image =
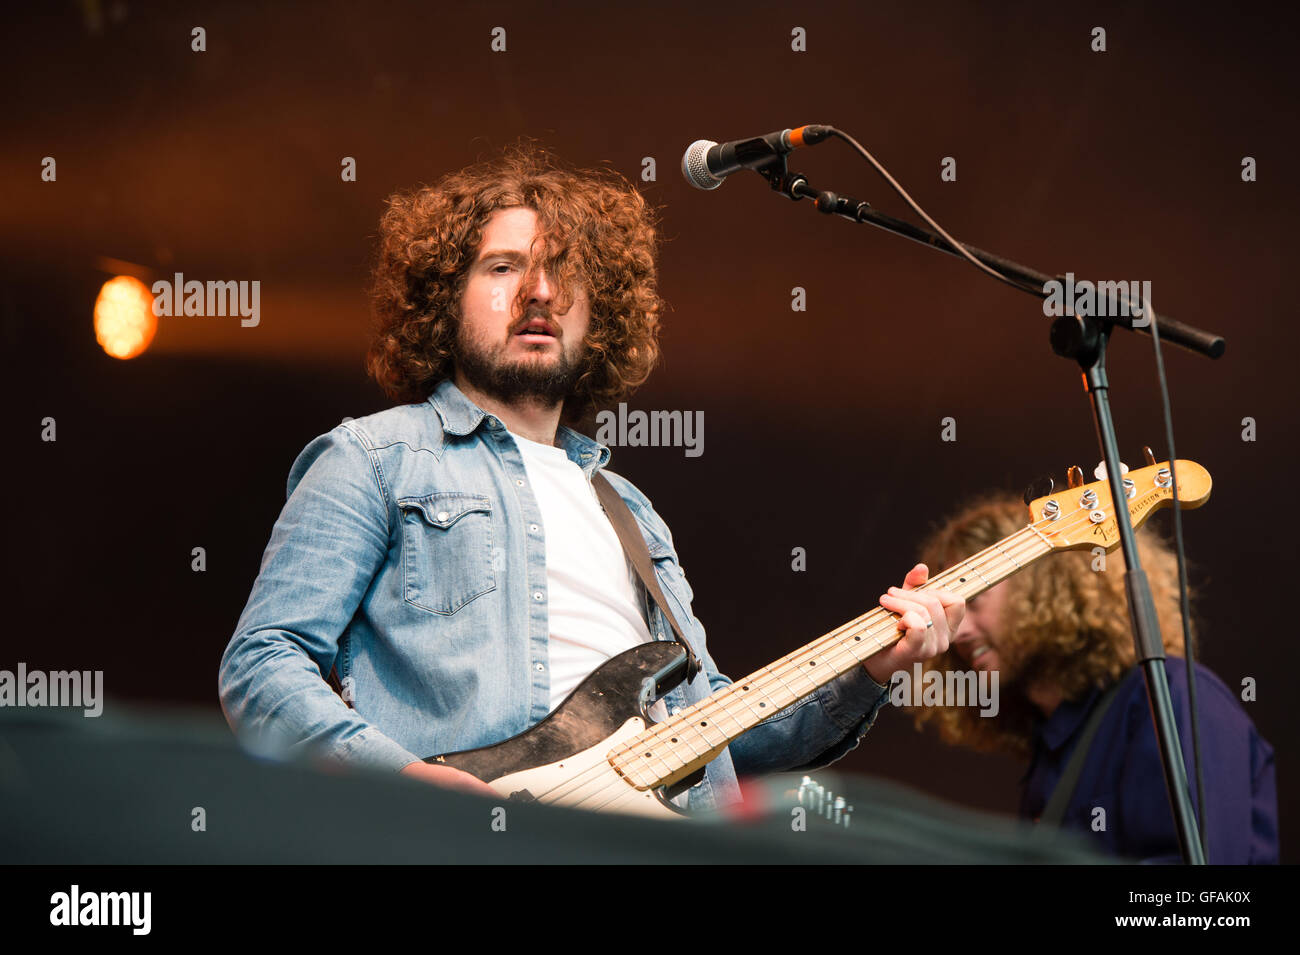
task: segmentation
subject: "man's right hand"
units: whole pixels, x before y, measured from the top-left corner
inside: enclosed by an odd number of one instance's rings
[[[472,774],[447,766],[419,761],[414,761],[399,771],[403,775],[443,787],[473,794],[500,798],[500,794]]]

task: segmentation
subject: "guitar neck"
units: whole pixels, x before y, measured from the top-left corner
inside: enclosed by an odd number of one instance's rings
[[[687,776],[717,757],[732,741],[829,682],[863,664],[865,660],[903,637],[897,627],[898,615],[877,607],[635,736],[616,747],[608,757],[616,770],[639,789],[669,785]],[[919,591],[942,587],[968,600],[1043,557],[1055,548],[1033,523],[931,579]]]

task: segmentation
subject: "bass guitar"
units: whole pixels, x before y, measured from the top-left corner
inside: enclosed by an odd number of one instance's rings
[[[900,639],[899,615],[877,607],[662,721],[654,722],[648,714],[651,705],[685,678],[687,660],[680,643],[656,640],[618,654],[596,669],[550,714],[530,729],[490,746],[426,758],[425,762],[447,765],[478,777],[504,797],[596,810],[676,818],[682,812],[670,802],[665,790],[695,776],[733,740]],[[1029,525],[928,580],[918,591],[943,587],[967,600],[1055,551],[1101,547],[1110,552],[1120,544],[1108,481],[1083,484],[1081,471],[1072,467],[1068,488],[1031,500]],[[1147,448],[1148,466],[1124,475],[1130,521],[1136,529],[1156,510],[1173,502],[1172,473],[1168,462],[1158,464]],[[1190,509],[1207,502],[1211,488],[1210,474],[1195,461],[1176,461],[1179,506]]]

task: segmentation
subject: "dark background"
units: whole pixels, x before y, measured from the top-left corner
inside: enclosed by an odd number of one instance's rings
[[[1247,710],[1276,751],[1285,861],[1296,809],[1289,679],[1297,670],[1288,585],[1297,568],[1290,546],[1295,308],[1286,286],[1296,210],[1294,21],[1248,8],[1086,4],[422,4],[216,5],[56,3],[7,18],[4,48],[2,337],[11,612],[0,668],[103,669],[110,699],[194,704],[219,715],[215,676],[282,502],[289,465],[311,437],[389,404],[365,373],[368,265],[384,196],[455,169],[528,134],[580,166],[608,162],[638,184],[663,213],[664,362],[631,407],[705,412],[704,456],[688,459],[681,448],[615,448],[611,467],[641,486],[670,525],[719,665],[738,677],[865,610],[912,565],[920,535],[969,495],[1096,463],[1100,454],[1076,369],[1050,352],[1038,303],[943,255],[768,194],[760,178],[744,173],[711,194],[689,189],[678,172],[682,150],[695,138],[736,139],[813,121],[855,134],[952,234],[1047,272],[1151,281],[1158,309],[1227,337],[1221,361],[1166,348],[1178,453],[1207,465],[1216,483],[1209,506],[1184,515],[1206,663],[1232,687],[1254,676],[1259,698]],[[261,325],[244,329],[237,318],[164,318],[150,351],[123,362],[97,348],[90,318],[108,256],[160,276],[261,281]],[[886,776],[969,806],[1014,811],[1020,765],[946,748],[891,711],[839,768]],[[1122,334],[1111,349],[1110,372],[1123,460],[1137,467],[1143,443],[1167,457],[1150,338]],[[909,219],[903,204],[848,147],[831,142],[791,162],[818,186],[846,191]],[[508,53],[489,51],[492,27],[506,27]],[[808,53],[790,52],[792,27],[807,28]],[[808,548],[807,573],[790,572],[793,546]],[[57,158],[58,182],[40,181],[41,157]],[[941,157],[957,158],[957,182],[940,182]],[[340,181],[341,157],[356,157],[358,182]],[[958,441],[940,441],[940,418],[957,418]],[[792,287],[807,288],[808,312],[790,311]],[[1257,158],[1258,182],[1241,181],[1241,157]],[[191,27],[207,29],[207,52],[190,51]],[[1092,27],[1107,28],[1107,52],[1090,51]],[[39,440],[43,417],[57,419],[57,443]],[[640,182],[643,156],[657,160],[657,181]],[[189,569],[194,546],[207,549],[207,572]],[[1241,440],[1245,416],[1258,421],[1258,441]]]

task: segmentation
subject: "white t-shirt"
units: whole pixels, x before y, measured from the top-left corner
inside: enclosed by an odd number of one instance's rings
[[[512,433],[522,457],[542,515],[549,600],[549,650],[551,710],[560,704],[592,670],[614,655],[652,639],[642,613],[643,586],[584,472],[561,448],[541,444]]]

